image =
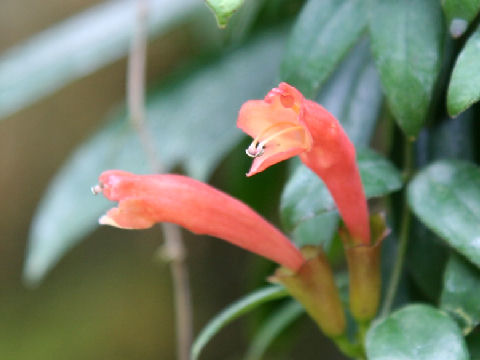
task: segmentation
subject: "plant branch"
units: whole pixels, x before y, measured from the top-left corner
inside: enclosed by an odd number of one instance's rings
[[[402,271],[407,249],[410,229],[410,223],[411,217],[406,198],[404,194],[403,206],[401,218],[401,222],[399,240],[396,257],[393,270],[390,278],[385,300],[381,312],[381,318],[389,314],[391,310],[397,291],[400,282]],[[405,185],[411,177],[413,170],[413,145],[411,141],[407,140],[406,139],[404,153],[404,171],[403,176]]]
[[[146,33],[148,8],[147,0],[137,0],[134,32],[128,62],[127,97],[129,112],[129,117],[132,125],[138,133],[142,146],[147,156],[151,169],[155,172],[162,172],[161,162],[156,153],[153,139],[145,124],[145,73],[147,41]],[[185,260],[186,254],[180,229],[176,225],[163,223],[162,230],[164,241],[163,252],[169,261],[172,277],[174,291],[176,322],[177,356],[179,360],[188,360],[192,339],[192,311],[188,272]]]
[[[128,62],[127,85],[127,98],[129,113],[129,117],[132,125],[138,133],[143,148],[148,158],[151,168],[156,172],[160,172],[161,168],[160,162],[156,154],[154,142],[150,134],[145,125],[145,78],[146,56],[146,34],[147,12],[148,11],[147,0],[137,0],[136,16],[134,30]]]
[[[161,250],[164,259],[169,261],[172,274],[172,278],[174,290],[176,325],[177,351],[177,356],[179,360],[188,360],[190,357],[190,350],[193,338],[192,321],[193,316],[192,311],[191,296],[189,284],[189,275],[185,260],[186,253],[179,226],[169,223],[162,223],[162,229],[165,240],[164,246]]]

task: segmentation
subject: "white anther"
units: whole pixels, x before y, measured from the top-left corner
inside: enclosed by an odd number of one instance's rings
[[[264,152],[264,144],[260,143],[255,146],[253,143],[246,149],[246,154],[250,157],[255,158],[260,157]]]
[[[100,184],[99,186],[98,184],[96,185],[92,187],[91,186],[91,191],[93,195],[97,195],[97,194],[102,192],[103,190],[103,185]]]

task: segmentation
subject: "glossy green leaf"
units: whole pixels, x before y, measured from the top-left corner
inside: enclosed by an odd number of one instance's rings
[[[219,27],[224,28],[227,24],[228,21],[231,17],[243,4],[245,0],[205,0],[206,3],[213,12],[216,18]]]
[[[206,345],[220,330],[231,322],[261,305],[267,302],[279,299],[288,296],[287,292],[283,287],[277,286],[272,286],[254,292],[239,300],[225,309],[213,318],[206,326],[197,337],[192,347],[191,354],[191,360],[195,360],[199,358],[201,352]]]
[[[297,168],[285,187],[281,200],[281,215],[283,224],[288,232],[293,232],[293,238],[303,244],[308,243],[318,244],[330,240],[335,232],[338,219],[338,215],[335,204],[324,183],[309,169],[302,165]],[[371,150],[365,149],[360,149],[357,154],[358,165],[367,197],[378,197],[388,194],[401,188],[401,175],[393,165],[381,156]]]
[[[164,169],[180,164],[190,176],[205,180],[234,144],[240,140],[242,135],[234,126],[238,110],[243,102],[249,99],[262,97],[266,89],[272,88],[276,72],[282,47],[282,39],[279,33],[261,37],[224,57],[187,72],[170,86],[163,86],[150,92],[147,102],[148,127],[152,132]],[[25,278],[30,281],[37,281],[62,257],[64,253],[97,227],[97,219],[109,207],[100,195],[94,198],[89,192],[90,187],[95,184],[100,173],[105,170],[115,168],[136,172],[150,172],[135,134],[123,116],[119,116],[77,149],[51,183],[36,212],[30,233],[25,268]],[[250,74],[253,68],[256,72],[256,81],[251,81]]]
[[[322,245],[323,250],[328,251],[333,244],[333,238],[339,224],[340,219],[337,211],[331,209],[317,215],[312,214],[312,217],[301,221],[291,231],[291,236],[296,244],[296,245],[300,247],[308,245]],[[333,208],[336,206],[332,203]],[[322,196],[330,196],[329,194]]]
[[[443,35],[443,17],[438,0],[406,0],[402,1],[392,0],[372,0],[371,4],[370,25],[370,32],[372,44],[372,50],[388,102],[398,124],[408,136],[415,137],[424,124],[431,101],[433,91],[441,66]]]
[[[480,100],[480,25],[470,37],[465,46],[460,53],[457,59],[453,70],[448,88],[447,97],[447,108],[450,115],[454,116],[464,111],[476,102]]]
[[[446,160],[433,163],[416,175],[408,187],[408,202],[415,215],[429,228],[456,250],[465,256],[478,266],[480,266],[480,171],[477,166],[466,162],[451,160]]]
[[[444,284],[440,302],[440,308],[450,313],[453,318],[457,319],[464,334],[470,333],[476,325],[480,324],[480,270],[464,259],[457,255],[452,255],[449,260],[444,275]]]
[[[371,198],[384,196],[396,191],[402,187],[402,181],[400,172],[395,168],[393,164],[374,151],[367,149],[359,149],[357,153],[357,160],[362,181],[367,198]]]
[[[480,0],[442,0],[441,2],[447,21],[447,25],[449,29],[451,36],[455,38],[460,37],[466,30],[470,22],[473,20],[480,9]]]
[[[449,249],[438,237],[417,220],[412,223],[411,238],[408,248],[407,262],[410,275],[418,287],[429,300],[438,303],[443,286],[443,275],[449,255]],[[472,111],[467,111],[455,118],[448,118],[422,132],[422,136],[418,139],[416,152],[417,156],[417,164],[420,168],[435,159],[450,158],[474,160],[474,122]]]
[[[267,0],[246,0],[242,5],[228,21],[228,28],[224,29],[220,32],[224,43],[233,44],[239,44],[243,43],[255,25],[256,21],[259,17],[260,12],[264,10]]]
[[[367,6],[365,1],[359,0],[327,0],[323,1],[309,0],[302,10],[295,25],[290,38],[281,71],[281,79],[297,87],[306,97],[314,97],[322,84],[333,71],[339,62],[356,41],[366,25]]]
[[[284,305],[265,320],[265,322],[255,336],[249,348],[245,357],[245,360],[260,360],[264,358],[264,355],[268,348],[273,342],[282,332],[305,312],[304,308],[300,304],[295,301],[291,301]]]
[[[467,360],[469,357],[465,342],[460,330],[454,321],[443,312],[433,307],[425,305],[410,305],[374,323],[367,334],[366,341],[367,356],[369,360],[411,360]]]
[[[136,1],[109,1],[96,6],[57,25],[42,32],[25,42],[9,50],[0,56],[0,118],[5,117],[53,93],[69,83],[94,72],[126,55],[128,51],[132,29],[131,25],[135,11]],[[149,4],[148,29],[151,34],[156,36],[167,31],[176,23],[186,18],[199,8],[200,4],[195,0],[172,1],[168,0],[150,0]]]

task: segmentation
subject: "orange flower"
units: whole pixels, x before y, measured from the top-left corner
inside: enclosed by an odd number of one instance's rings
[[[370,244],[370,230],[367,204],[356,161],[355,149],[338,121],[326,110],[319,104],[304,98],[298,90],[286,83],[280,83],[279,87],[271,90],[266,96],[264,100],[249,100],[241,107],[238,119],[237,126],[254,139],[245,152],[254,159],[248,177],[264,170],[270,166],[294,156],[299,155],[303,163],[313,171],[323,180],[335,201],[341,216],[350,233],[353,243]]]
[[[111,209],[99,219],[99,223],[127,229],[143,229],[148,228],[159,222],[169,222],[177,224],[197,234],[205,234],[223,239],[252,252],[265,257],[291,269],[297,271],[304,262],[304,258],[296,247],[277,229],[245,204],[234,198],[208,185],[184,176],[167,174],[157,175],[137,175],[117,170],[110,170],[101,174],[99,178],[99,184],[93,188],[94,193],[102,192],[107,199],[120,202],[118,207]]]

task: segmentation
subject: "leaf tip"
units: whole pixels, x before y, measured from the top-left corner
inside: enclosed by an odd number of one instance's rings
[[[453,95],[451,95],[450,90],[447,95],[447,111],[450,117],[454,118],[461,114],[465,109],[458,105],[458,103],[456,101],[452,100]]]
[[[41,281],[48,270],[48,266],[38,257],[36,257],[29,255],[26,259],[23,270],[22,277],[22,282],[25,286],[29,288],[33,288],[38,287]]]
[[[460,18],[455,18],[450,22],[449,31],[450,33],[453,38],[458,38],[463,35],[463,34],[466,30],[468,26],[468,21],[464,19]]]
[[[214,14],[217,22],[218,27],[221,29],[225,29],[229,20],[233,15],[241,6],[244,0],[232,0],[228,1],[214,0],[205,0],[206,5],[209,7]]]

